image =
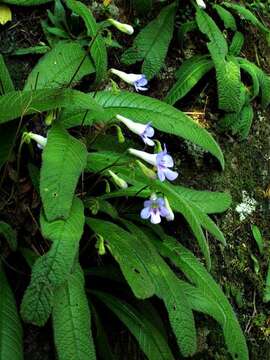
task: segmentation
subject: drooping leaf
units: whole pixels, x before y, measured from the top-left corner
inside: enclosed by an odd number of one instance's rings
[[[233,134],[237,134],[239,135],[241,140],[245,139],[247,138],[251,128],[252,122],[254,115],[254,113],[252,105],[248,104],[249,105],[244,106],[239,115],[240,115],[237,122],[236,121],[232,127],[232,132]]]
[[[25,85],[24,90],[30,90],[50,88],[60,88],[66,85],[73,85],[86,75],[93,73],[95,70],[91,60],[87,57],[82,61],[86,54],[85,51],[78,42],[74,41],[73,42],[59,41],[55,46],[40,59],[29,75]]]
[[[117,113],[134,120],[145,124],[151,121],[154,127],[159,130],[164,132],[182,137],[200,146],[214,155],[220,161],[222,168],[224,165],[224,160],[222,152],[220,148],[211,135],[203,128],[185,114],[171,106],[161,101],[141,95],[123,91],[117,94],[109,91],[100,91],[95,94],[95,100],[99,105],[103,107],[107,117],[107,122],[114,118]],[[93,123],[93,116],[90,111],[85,117],[85,112],[72,111],[63,113],[62,121],[66,127],[79,126],[83,120],[85,125]],[[94,117],[99,122],[100,118]]]
[[[14,251],[16,251],[17,247],[17,234],[15,230],[7,223],[3,221],[0,221],[0,235],[3,235],[8,243],[9,247]]]
[[[163,239],[163,244],[159,241],[156,243],[162,255],[169,258],[175,266],[179,267],[184,273],[187,278],[204,294],[212,299],[220,307],[222,316],[219,316],[221,324],[222,325],[226,344],[230,353],[235,360],[248,360],[248,351],[244,335],[241,329],[234,312],[230,304],[219,286],[207,271],[191,252],[186,249],[178,242],[175,239],[167,237],[166,239]]]
[[[168,345],[167,342],[163,336],[155,326],[153,322],[152,322],[136,309],[127,303],[109,294],[98,291],[93,291],[94,295],[106,305],[126,326],[137,340],[142,350],[146,355],[149,360],[173,360],[174,358]]]
[[[15,299],[13,294],[8,283],[6,276],[0,262],[0,360],[23,360],[23,349],[22,332],[22,328],[17,311]]]
[[[172,271],[159,255],[146,236],[140,229],[131,223],[125,222],[129,229],[132,233],[126,231],[114,224],[106,221],[91,218],[87,218],[87,224],[96,232],[103,236],[108,244],[108,247],[112,254],[119,263],[123,274],[134,292],[136,289],[136,297],[140,288],[139,295],[144,294],[144,298],[148,297],[155,294],[163,300],[168,312],[171,325],[175,334],[180,349],[184,356],[190,356],[195,352],[196,346],[196,336],[193,317],[188,303],[180,287],[177,278]],[[147,274],[151,287],[152,293],[145,294],[149,285],[144,281],[139,272],[141,269],[135,267],[137,278],[134,282],[134,265],[134,261],[135,255],[131,253],[132,249],[136,253],[136,257],[140,256],[140,262],[143,266],[142,271]],[[123,243],[126,249],[123,253]]]
[[[83,20],[87,29],[87,34],[92,38],[92,42],[90,42],[90,52],[94,62],[96,69],[96,84],[103,80],[106,75],[107,67],[107,55],[106,46],[104,40],[99,32],[99,28],[91,11],[90,8],[83,4],[82,2],[73,0],[66,0],[66,5],[76,14],[80,16]]]
[[[50,316],[52,309],[55,291],[66,282],[73,267],[75,258],[76,258],[79,246],[79,242],[83,232],[84,222],[84,209],[82,203],[79,199],[74,198],[73,205],[70,213],[70,217],[66,220],[57,220],[53,222],[48,222],[42,214],[41,217],[41,226],[43,236],[53,242],[50,250],[36,261],[32,269],[31,281],[24,295],[21,306],[21,315],[25,321],[39,326],[43,326]]]
[[[244,61],[239,60],[240,68],[250,76],[252,80],[251,100],[252,100],[259,95],[260,89],[259,75],[258,68],[253,64],[251,62],[245,61],[245,59],[242,60]]]
[[[40,175],[40,192],[45,214],[48,220],[51,221],[58,219],[67,219],[69,215],[73,200],[75,189],[79,178],[86,165],[87,157],[87,151],[85,145],[80,141],[71,136],[60,124],[56,123],[55,122],[48,134],[48,141],[42,153],[42,165]]]
[[[227,10],[221,6],[217,4],[216,3],[213,7],[217,12],[219,16],[223,22],[226,29],[229,29],[236,32],[237,28],[236,22],[232,14]]]
[[[54,298],[54,303],[52,315],[53,321],[54,339],[59,360],[73,359],[88,360],[95,360],[96,358],[94,345],[91,330],[91,320],[89,307],[84,287],[84,276],[79,264],[76,264],[74,272],[70,274],[68,279],[61,287],[56,290]]]
[[[133,64],[139,61],[143,61],[142,69],[142,73],[145,74],[148,79],[150,79],[158,73],[162,67],[164,63],[170,42],[173,34],[174,20],[176,8],[176,4],[174,3],[162,9],[157,18],[152,21],[143,29],[140,32],[135,39],[131,48],[125,51],[121,58],[122,62],[127,65]]]
[[[31,114],[38,113],[63,107],[71,107],[73,110],[77,108],[77,111],[82,110],[91,110],[95,112],[100,112],[102,115],[102,109],[93,98],[86,94],[73,89],[42,89],[44,90],[30,91],[14,91],[10,92],[5,95],[0,97],[0,106],[1,110],[0,115],[0,124]]]
[[[177,71],[177,80],[166,96],[165,101],[173,106],[176,102],[180,99],[186,95],[200,80],[203,76],[213,68],[213,64],[212,60],[205,56],[194,56],[183,63]]]
[[[236,31],[232,39],[232,41],[229,48],[229,54],[233,56],[238,56],[240,53],[244,44],[244,36],[241,32],[237,31]]]

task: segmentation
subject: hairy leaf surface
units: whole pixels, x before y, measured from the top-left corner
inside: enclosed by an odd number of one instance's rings
[[[17,247],[17,234],[15,230],[7,223],[3,221],[0,221],[0,235],[3,235],[7,241],[10,248],[14,251],[16,251]]]
[[[48,141],[42,153],[42,165],[40,175],[40,192],[45,214],[48,220],[51,221],[58,219],[67,219],[69,215],[73,200],[75,189],[79,178],[86,165],[87,157],[87,151],[85,145],[80,141],[71,136],[60,124],[56,123],[55,122],[48,134]]]
[[[15,299],[7,280],[6,276],[0,262],[0,360],[23,360],[23,349],[22,332],[22,328],[17,311]]]
[[[79,43],[75,41],[72,42],[60,41],[48,52],[41,58],[28,77],[25,85],[24,90],[31,90],[49,88],[60,88],[66,85],[73,85],[86,75],[93,73],[95,69],[90,59],[87,56],[80,67],[80,65],[86,54],[85,51]]]
[[[226,29],[229,29],[236,32],[237,28],[236,22],[232,14],[227,10],[221,6],[217,4],[216,3],[213,7],[217,12],[219,16],[223,22]]]
[[[170,42],[173,34],[174,20],[176,8],[176,4],[174,3],[162,9],[161,13],[143,29],[140,32],[135,39],[131,48],[125,51],[121,58],[122,63],[129,65],[139,61],[143,61],[142,69],[142,73],[145,74],[148,79],[150,79],[158,73],[163,66]]]
[[[0,124],[31,114],[39,113],[57,108],[66,107],[71,107],[72,109],[83,110],[91,110],[95,112],[100,112],[100,116],[102,113],[102,109],[93,98],[86,94],[76,90],[68,89],[41,89],[43,90],[29,91],[16,91],[10,92],[3,96],[0,96]]]
[[[122,271],[133,291],[133,282],[127,279],[127,275],[121,265],[118,250],[116,254],[113,253],[119,245],[120,240],[114,243],[114,248],[111,250],[112,240],[112,234],[117,233],[124,243],[127,248],[134,249],[136,254],[143,253],[141,260],[144,265],[145,270],[153,287],[153,292],[151,295],[155,294],[164,301],[166,307],[169,315],[171,325],[176,336],[178,344],[184,356],[192,355],[195,351],[196,347],[196,336],[193,316],[188,303],[182,291],[175,275],[159,255],[155,249],[146,238],[144,233],[137,227],[131,223],[125,222],[132,233],[127,232],[115,224],[109,222],[90,218],[86,221],[92,229],[97,233],[101,234],[108,243],[109,248],[113,255],[120,264]],[[126,262],[129,266],[133,259],[133,254],[123,257],[121,263]],[[139,287],[148,287],[141,282]]]
[[[79,246],[79,242],[83,232],[84,222],[84,210],[82,202],[78,199],[74,198],[73,206],[70,213],[70,217],[66,220],[59,220],[52,222],[48,222],[42,214],[41,217],[41,223],[42,233],[45,238],[51,240],[53,243],[49,251],[38,259],[33,266],[30,284],[27,289],[24,295],[21,306],[21,313],[24,320],[39,326],[43,326],[46,322],[51,314],[55,292],[57,288],[64,284],[70,274],[73,267],[75,258],[76,258]]]
[[[79,264],[76,264],[75,270],[69,277],[65,284],[56,290],[54,298],[54,303],[52,316],[53,318],[53,323],[54,337],[58,358],[60,360],[74,359],[83,360],[95,360],[96,358],[94,345],[91,330],[91,320],[89,307],[84,287],[84,276]]]
[[[234,35],[232,39],[232,41],[229,48],[229,54],[234,56],[238,56],[240,53],[244,44],[244,36],[241,32],[237,31]]]
[[[202,292],[213,299],[221,307],[223,314],[223,320],[221,324],[223,328],[225,339],[228,349],[232,355],[233,359],[248,360],[248,351],[245,338],[236,317],[232,308],[226,297],[219,286],[191,252],[186,249],[174,239],[169,237],[163,242],[164,246],[159,248],[163,256],[167,257],[177,266],[183,271],[187,278],[199,288]]]

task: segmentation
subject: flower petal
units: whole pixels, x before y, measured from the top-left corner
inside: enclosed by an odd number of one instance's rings
[[[165,176],[164,169],[159,167],[158,167],[158,177],[161,182],[163,182],[165,180]]]
[[[163,166],[168,167],[173,167],[174,165],[174,163],[173,158],[169,155],[165,155],[163,156],[161,161]]]
[[[146,144],[150,146],[154,146],[155,145],[154,141],[150,139],[147,137],[142,137],[143,140],[145,144]]]
[[[159,211],[151,211],[151,220],[150,218],[151,223],[156,224],[160,223],[161,221],[161,219]]]
[[[169,169],[167,169],[163,172],[165,172],[165,176],[168,180],[172,181],[176,179],[178,177],[178,173]]]
[[[150,207],[146,207],[142,209],[140,215],[142,219],[148,219],[150,216],[151,214],[152,216]]]
[[[145,129],[144,134],[148,137],[153,137],[154,135],[155,130],[154,129],[150,124],[147,124]]]
[[[166,217],[169,216],[169,212],[165,206],[161,206],[160,209],[160,214],[162,217]]]

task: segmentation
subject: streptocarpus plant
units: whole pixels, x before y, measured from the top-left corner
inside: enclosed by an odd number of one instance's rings
[[[59,40],[61,32],[57,31],[51,44],[52,49],[41,58],[30,74],[22,91],[15,91],[4,61],[1,61],[0,127],[6,131],[14,131],[16,141],[9,145],[3,136],[1,186],[6,186],[7,163],[12,166],[11,155],[18,151],[14,191],[19,191],[20,174],[30,177],[40,200],[38,217],[40,249],[24,251],[27,244],[22,238],[19,250],[31,268],[31,278],[21,301],[20,314],[23,321],[42,327],[51,316],[57,355],[60,360],[72,359],[89,360],[97,357],[94,343],[99,341],[93,337],[91,323],[93,319],[97,330],[100,326],[97,299],[106,304],[129,329],[137,340],[142,350],[150,360],[179,358],[180,352],[185,358],[196,353],[196,331],[193,311],[201,311],[215,318],[222,327],[228,350],[235,360],[247,360],[248,356],[244,337],[230,305],[216,283],[193,255],[180,245],[181,239],[171,238],[161,228],[153,229],[159,223],[169,223],[168,230],[177,225],[178,212],[183,216],[204,257],[207,268],[211,269],[211,256],[205,234],[206,230],[225,246],[224,236],[209,215],[225,211],[230,206],[230,196],[226,193],[192,190],[175,183],[178,173],[172,157],[165,147],[159,148],[159,132],[187,139],[200,146],[218,159],[223,168],[224,162],[222,153],[213,136],[180,111],[163,102],[134,92],[101,90],[101,83],[107,81],[107,56],[102,27],[83,3],[73,0],[66,0],[63,5],[57,0],[54,15],[49,19],[58,25],[61,18],[68,25],[70,12],[76,13],[86,30],[75,39]],[[22,345],[21,326],[14,300],[2,268],[5,260],[1,264],[0,304],[4,301],[4,296],[10,300],[0,309],[0,357],[5,354],[5,360],[22,359]],[[100,256],[115,268],[120,265],[123,292],[115,296],[110,286],[103,291],[91,287],[88,275]],[[159,298],[167,312],[178,348],[173,350],[167,336],[169,329],[160,321],[146,317],[147,308],[158,314],[150,303],[154,295]],[[1,254],[4,260],[14,248],[14,234],[7,224],[2,223],[6,250]],[[87,93],[71,89],[93,73],[92,92]],[[147,78],[142,74],[131,82],[137,90],[145,90]],[[169,258],[185,275],[189,282],[181,280],[163,258]],[[120,144],[113,131],[114,127],[123,131],[129,139]],[[44,133],[38,133],[32,126],[36,123],[43,123]],[[113,275],[104,266],[105,278]],[[152,146],[146,152],[143,144]],[[175,3],[167,11],[175,11]],[[121,71],[122,78],[131,79]],[[113,358],[113,352],[108,344],[109,353]],[[23,161],[29,162],[28,166],[23,166]],[[204,297],[206,287],[209,293]]]

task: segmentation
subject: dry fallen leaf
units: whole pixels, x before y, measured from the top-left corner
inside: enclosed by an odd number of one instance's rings
[[[12,13],[9,7],[5,5],[0,5],[0,24],[3,25],[7,23],[7,22],[12,20]]]

